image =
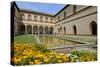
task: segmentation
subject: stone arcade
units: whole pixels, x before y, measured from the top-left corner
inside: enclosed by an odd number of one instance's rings
[[[12,15],[10,16],[12,17],[11,20],[14,19],[13,21],[14,25],[14,35],[25,34],[49,34],[64,35],[97,35],[97,8],[96,6],[92,6],[76,5],[66,5],[63,9],[59,10],[59,12],[57,14],[53,15],[41,12],[34,11],[22,9],[19,9],[19,8],[15,2],[14,2],[10,5],[12,5],[11,10]]]

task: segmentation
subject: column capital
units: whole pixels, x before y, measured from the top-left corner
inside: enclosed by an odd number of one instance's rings
[[[29,25],[25,24],[23,25],[27,26]]]
[[[40,27],[40,25],[36,25],[39,27]]]
[[[30,25],[33,27],[34,27],[34,25]]]
[[[43,25],[43,28],[47,27]]]

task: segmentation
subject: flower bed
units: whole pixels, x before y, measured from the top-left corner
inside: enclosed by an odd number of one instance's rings
[[[45,64],[56,63],[60,63],[75,62],[80,62],[89,61],[93,61],[97,60],[96,52],[95,54],[93,53],[94,54],[87,52],[82,52],[84,51],[80,52],[82,51],[76,51],[72,52],[69,54],[55,53],[57,52],[48,50],[42,45],[41,44],[35,45],[32,43],[24,43],[26,44],[22,43],[14,43],[16,44],[12,45],[13,46],[11,50],[12,50],[12,54],[11,52],[12,55],[11,60],[12,64],[17,65],[23,65],[38,64]]]
[[[83,51],[74,51],[70,53],[70,62],[83,62],[96,61],[97,59],[97,52],[93,51],[95,52],[92,51],[92,52],[81,50]]]
[[[63,54],[59,54],[53,51],[45,50],[47,49],[43,50],[44,47],[43,46],[39,47],[37,47],[37,46],[33,48],[33,46],[30,46],[33,44],[28,45],[30,44],[14,44],[14,48],[12,48],[12,51],[14,51],[14,54],[12,53],[14,56],[12,56],[11,61],[14,65],[22,65],[37,64],[43,64],[47,63],[45,64],[52,63],[64,63],[69,62],[69,57],[68,56]]]

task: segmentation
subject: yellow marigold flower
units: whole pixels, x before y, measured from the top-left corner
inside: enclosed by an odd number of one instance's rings
[[[27,58],[29,56],[23,56],[23,58]]]
[[[43,56],[43,54],[39,54],[35,57],[39,57],[42,58]]]
[[[30,61],[29,64],[34,64],[34,62]]]
[[[58,60],[58,63],[62,63],[62,60]]]
[[[51,58],[44,58],[44,62],[48,63],[50,59]]]
[[[14,63],[16,64],[22,60],[22,58],[15,56],[17,57],[13,57]]]
[[[62,57],[60,55],[56,55],[56,59],[57,57],[58,59]]]
[[[35,62],[33,63],[37,64],[41,64],[40,60],[37,59],[33,61]]]

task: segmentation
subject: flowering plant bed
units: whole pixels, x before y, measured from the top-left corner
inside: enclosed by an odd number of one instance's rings
[[[45,47],[41,46],[42,47],[35,46],[33,47],[31,43],[29,44],[20,44],[22,43],[18,44],[16,43],[15,45],[14,43],[14,48],[12,48],[12,53],[14,50],[14,56],[11,57],[11,62],[15,65],[23,65],[34,64],[38,64],[53,63],[64,63],[69,62],[69,57],[67,55],[63,54],[59,54],[53,51],[51,51],[44,49],[46,50],[42,49]]]
[[[22,43],[14,43],[14,45],[12,46],[15,46],[11,49],[12,51],[12,53],[10,53],[14,56],[11,57],[11,61],[13,65],[23,65],[38,64],[47,64],[56,63],[60,63],[75,62],[79,62],[92,61],[96,61],[97,59],[96,53],[95,52],[91,52],[91,53],[87,51],[74,51],[69,54],[56,53],[55,51],[51,51],[46,49],[43,45],[39,44],[35,45],[32,43],[24,43],[26,44]]]

